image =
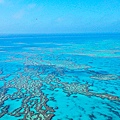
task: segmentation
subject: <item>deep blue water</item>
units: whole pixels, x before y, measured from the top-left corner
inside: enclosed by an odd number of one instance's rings
[[[25,34],[16,35],[0,35],[0,120],[55,120],[120,120],[120,34],[61,34],[41,35],[35,34],[23,35]]]

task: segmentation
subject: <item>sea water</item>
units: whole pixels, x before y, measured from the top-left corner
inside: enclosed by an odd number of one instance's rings
[[[17,35],[0,35],[0,120],[66,120],[120,120],[120,34],[53,34],[49,35],[29,34],[27,35],[23,34]]]

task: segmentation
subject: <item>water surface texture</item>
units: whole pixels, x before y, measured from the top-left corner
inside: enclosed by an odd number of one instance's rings
[[[69,34],[65,35],[59,35],[0,35],[0,120],[120,120],[120,34]]]

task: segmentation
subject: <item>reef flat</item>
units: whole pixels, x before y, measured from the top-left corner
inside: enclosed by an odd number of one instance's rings
[[[112,39],[116,40],[116,44],[113,45],[113,40],[110,40],[111,36],[104,37],[96,38],[87,37],[75,36],[70,37],[60,36],[51,36],[43,37],[39,35],[28,39],[27,37],[17,38],[19,37],[5,37],[0,39],[0,51],[1,55],[0,60],[0,120],[62,120],[107,120],[109,119],[114,120],[118,120],[120,117],[120,89],[119,91],[120,83],[120,63],[119,65],[120,52],[119,48],[120,44],[119,37],[112,36]]]

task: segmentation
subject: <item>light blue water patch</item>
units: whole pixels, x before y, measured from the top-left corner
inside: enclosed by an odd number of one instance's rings
[[[4,86],[4,82],[2,81],[0,81],[0,87]]]
[[[6,94],[10,94],[11,95],[16,92],[17,92],[17,89],[13,88],[10,88],[8,89]]]
[[[8,110],[10,112],[11,112],[16,109],[20,107],[21,107],[22,101],[22,99],[17,99],[13,100],[7,99],[9,100],[5,101],[4,105],[9,105],[10,106]]]

